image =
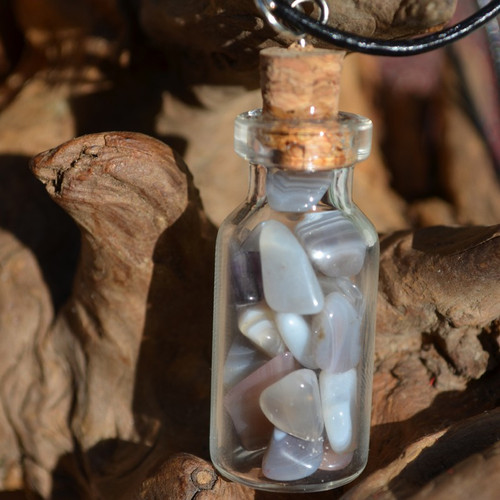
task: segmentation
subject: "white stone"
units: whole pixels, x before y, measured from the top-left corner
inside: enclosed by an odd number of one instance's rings
[[[240,311],[238,318],[238,326],[241,332],[254,344],[262,351],[266,353],[268,356],[273,357],[285,351],[285,346],[277,329],[274,319],[274,313],[270,308],[262,304],[254,306],[250,306]]]
[[[303,316],[292,313],[276,313],[275,319],[277,327],[286,346],[300,364],[307,368],[314,369],[318,368],[313,351],[313,342],[311,330],[309,325]]]
[[[331,171],[309,172],[297,172],[275,169],[273,170],[268,170],[266,181],[266,192],[269,205],[274,210],[282,212],[305,212],[310,210],[317,205],[328,189],[335,174]]]
[[[264,297],[270,307],[277,312],[291,312],[299,314],[316,314],[323,308],[324,298],[322,291],[310,262],[303,248],[289,229],[280,222],[273,220],[268,220],[261,230],[260,239],[260,246]]]
[[[345,468],[352,462],[353,456],[353,452],[342,454],[335,453],[330,447],[329,443],[327,441],[324,445],[324,452],[322,461],[319,469],[329,471],[341,470]]]
[[[352,451],[354,446],[354,424],[356,412],[356,405],[357,381],[356,370],[353,369],[343,373],[331,373],[324,371],[320,372],[319,380],[324,423],[329,442],[330,447],[333,452],[343,455]]]
[[[262,468],[263,475],[270,479],[278,481],[292,481],[302,479],[311,475],[318,469],[322,461],[323,455],[323,445],[322,441],[306,441],[290,435],[278,429],[274,429],[273,436],[263,459]]]
[[[324,428],[323,419],[321,413],[321,404],[318,381],[315,372],[307,368],[293,371],[265,389],[260,396],[260,406],[263,413],[274,426],[283,431],[304,440],[314,441],[320,438]]]
[[[335,292],[326,297],[324,310],[313,319],[312,326],[314,346],[313,350],[316,362],[319,368],[332,372],[344,372],[356,366],[360,359],[361,351],[360,328],[360,318],[351,304],[342,294]]]
[[[347,277],[333,278],[325,276],[320,276],[319,281],[325,296],[326,296],[334,292],[337,292],[341,294],[349,301],[356,311],[359,317],[362,318],[365,308],[365,301],[362,293],[358,286]]]
[[[354,224],[340,211],[335,211],[306,214],[303,220],[295,227],[295,233],[304,246],[311,260],[316,268],[328,276],[332,277],[351,276],[358,274],[363,266],[366,252],[366,245],[360,233]]]

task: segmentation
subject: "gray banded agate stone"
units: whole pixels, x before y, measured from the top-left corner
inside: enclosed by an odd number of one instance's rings
[[[232,288],[236,304],[242,305],[259,302],[263,297],[260,256],[259,253],[254,251],[246,251],[234,243],[231,248],[230,261],[232,281]]]
[[[263,460],[262,467],[263,474],[270,479],[278,481],[292,481],[302,479],[311,475],[318,469],[322,461],[323,453],[323,444],[321,440],[315,441],[305,441],[301,439],[290,435],[278,429],[274,429],[273,435]]]
[[[236,335],[230,347],[225,360],[224,367],[224,387],[232,387],[269,360],[267,356],[250,343],[246,338],[241,335]]]
[[[231,418],[235,429],[244,448],[248,450],[256,450],[266,446],[270,438],[273,427],[260,408],[259,399],[263,390],[297,368],[296,362],[289,351],[276,356],[241,381],[227,392],[224,398],[224,406]]]
[[[270,307],[277,312],[292,312],[298,314],[314,314],[320,312],[323,307],[324,299],[322,291],[314,271],[306,253],[291,231],[283,224],[275,220],[270,220],[262,227],[259,242],[261,257],[263,286],[265,299]]]
[[[323,371],[320,374],[319,380],[322,402],[322,409],[325,426],[331,450],[336,453],[342,455],[353,451],[354,443],[354,422],[357,387],[357,379],[356,370],[353,369],[343,373],[330,373]]]
[[[315,268],[330,277],[352,276],[358,274],[363,266],[366,250],[366,245],[355,225],[344,215],[339,211],[312,213],[305,215],[303,220],[295,227],[295,233],[304,246]]]
[[[264,390],[260,397],[260,406],[264,414],[273,425],[287,433],[307,441],[314,441],[320,438],[324,428],[323,420],[321,414],[321,402],[317,376],[314,371],[307,369],[300,369],[290,373]]]
[[[312,173],[287,171],[276,169],[268,171],[266,182],[266,192],[269,205],[274,210],[282,212],[305,212],[317,205],[328,189],[335,174],[331,171],[316,172]]]
[[[317,315],[313,320],[312,327],[314,334],[314,349],[316,364],[322,369],[331,372],[344,372],[356,366],[360,360],[361,352],[360,329],[360,319],[356,311],[351,304],[342,294],[335,292],[325,298],[325,306],[321,314]]]
[[[250,306],[240,311],[238,317],[238,325],[241,332],[255,345],[263,352],[267,354],[270,358],[285,351],[285,346],[278,331],[274,318],[274,313],[270,308],[263,304],[259,304],[254,306]]]
[[[313,337],[310,326],[304,317],[300,315],[292,313],[276,313],[275,318],[276,325],[287,348],[299,362],[303,366],[307,368],[314,369],[318,368],[315,358],[313,348]]]

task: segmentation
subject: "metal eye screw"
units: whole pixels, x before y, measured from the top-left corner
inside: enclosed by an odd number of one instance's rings
[[[302,39],[305,37],[306,33],[298,29],[285,25],[276,19],[276,17],[270,12],[276,8],[276,3],[272,0],[255,0],[256,5],[261,12],[265,17],[267,21],[273,28],[277,32],[288,36],[295,39]],[[329,8],[326,0],[293,0],[290,4],[291,9],[292,8],[300,7],[301,4],[312,3],[318,7],[320,11],[320,17],[318,20],[319,23],[324,24],[328,21],[329,15]]]

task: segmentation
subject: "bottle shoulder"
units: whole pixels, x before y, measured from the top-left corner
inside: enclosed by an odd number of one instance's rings
[[[229,238],[232,235],[242,235],[254,230],[259,225],[269,220],[274,220],[280,222],[292,230],[298,225],[309,219],[326,219],[330,217],[341,217],[350,220],[357,229],[365,242],[369,246],[373,246],[378,244],[378,235],[373,225],[365,214],[353,203],[348,206],[340,208],[325,204],[320,204],[313,210],[302,212],[288,212],[273,210],[267,202],[259,203],[253,203],[245,201],[233,210],[222,223],[219,228],[219,236],[224,235]]]

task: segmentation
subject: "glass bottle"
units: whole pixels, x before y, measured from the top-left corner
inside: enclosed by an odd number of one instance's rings
[[[250,162],[250,184],[247,198],[222,224],[218,234],[216,254],[211,425],[210,441],[211,457],[217,469],[226,477],[257,489],[273,491],[308,492],[327,490],[350,482],[361,473],[366,464],[368,452],[371,399],[375,311],[378,275],[379,247],[376,231],[352,200],[353,165],[368,156],[371,143],[371,120],[345,112],[325,119],[282,120],[256,110],[238,116],[235,126],[235,151]]]

